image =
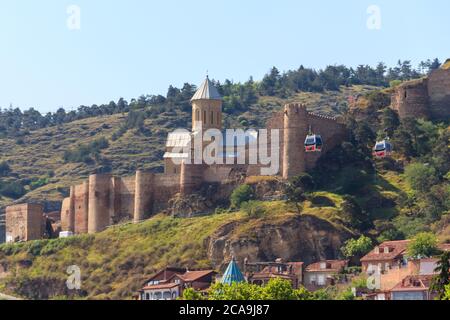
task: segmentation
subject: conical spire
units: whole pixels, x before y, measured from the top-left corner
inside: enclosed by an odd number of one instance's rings
[[[245,282],[245,279],[236,262],[235,258],[233,257],[224,274],[221,280],[221,283],[231,285],[232,283],[236,283]]]
[[[192,97],[191,101],[200,100],[222,100],[222,98],[217,89],[210,80],[208,75],[205,80],[202,84],[198,89],[194,96]]]

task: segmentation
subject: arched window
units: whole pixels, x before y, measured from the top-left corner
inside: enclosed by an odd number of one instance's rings
[[[217,120],[216,120],[218,125],[220,125],[220,112],[217,112]]]
[[[196,110],[196,114],[195,117],[196,121],[199,121],[200,119],[200,111],[198,110]]]
[[[147,293],[145,295],[145,300],[150,300],[150,295],[151,294]]]
[[[214,113],[215,112],[211,111],[211,116],[210,123],[213,124],[214,124]]]
[[[206,124],[207,113],[205,110],[203,113],[203,123]]]

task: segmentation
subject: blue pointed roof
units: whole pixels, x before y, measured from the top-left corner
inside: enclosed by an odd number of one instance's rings
[[[235,258],[233,257],[232,261],[231,261],[226,270],[221,280],[221,283],[230,285],[233,283],[237,283],[244,282],[246,281],[236,262]]]

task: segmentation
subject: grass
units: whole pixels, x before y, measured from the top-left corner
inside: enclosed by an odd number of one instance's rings
[[[228,239],[251,239],[257,230],[269,224],[275,226],[284,224],[292,218],[298,216],[295,206],[281,201],[259,203],[264,209],[265,215],[259,218],[250,218],[241,211],[186,219],[181,219],[158,215],[143,223],[118,225],[96,235],[84,235],[65,239],[34,241],[26,243],[0,246],[0,262],[8,266],[9,276],[0,280],[0,287],[8,288],[12,294],[29,298],[62,299],[69,297],[67,292],[61,289],[52,291],[48,296],[36,296],[36,289],[30,297],[30,288],[41,287],[59,288],[55,283],[63,284],[67,278],[66,269],[73,264],[79,266],[82,274],[82,299],[130,299],[135,292],[140,289],[144,281],[156,271],[169,265],[196,268],[215,268],[208,256],[207,244],[210,237],[222,226],[235,223]],[[323,209],[309,208],[303,214],[326,218]],[[21,287],[17,287],[17,283],[21,283]]]

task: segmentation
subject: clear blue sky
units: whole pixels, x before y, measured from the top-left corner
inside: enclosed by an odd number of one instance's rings
[[[35,107],[42,112],[53,111],[62,106],[68,110],[83,105],[107,103],[120,97],[128,99],[144,94],[165,94],[169,84],[180,86],[185,82],[200,84],[208,69],[211,77],[220,80],[246,81],[251,74],[258,80],[274,65],[281,70],[296,68],[301,64],[319,69],[329,64],[375,64],[381,60],[392,66],[399,59],[411,59],[415,65],[421,60],[437,57],[443,60],[450,56],[450,1],[356,0],[317,0],[313,1],[289,0],[163,0],[0,0],[0,106],[4,108],[12,104],[21,108]],[[73,3],[81,8],[81,29],[77,31],[69,30],[66,23],[68,16],[66,9]],[[368,17],[367,8],[375,3],[381,10],[381,30],[368,30],[366,23]]]

